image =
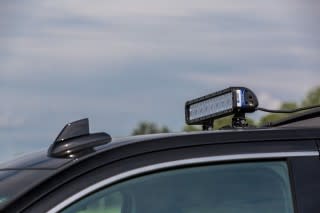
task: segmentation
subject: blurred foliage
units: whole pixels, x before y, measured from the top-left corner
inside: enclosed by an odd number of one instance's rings
[[[156,123],[151,122],[147,121],[142,121],[144,122],[140,122],[134,130],[133,129],[132,135],[138,135],[149,134],[162,133],[166,133],[170,132],[169,128],[166,126],[159,127]]]
[[[298,108],[299,107],[297,103],[293,102],[285,102],[281,104],[280,109],[283,110],[293,110]]]
[[[306,96],[301,103],[289,102],[285,102],[281,104],[280,109],[283,110],[291,110],[296,109],[300,107],[303,107],[315,105],[319,105],[320,103],[320,86],[319,86],[312,89],[308,92]],[[259,122],[260,125],[263,125],[280,120],[290,116],[297,113],[271,113],[262,117]]]
[[[316,87],[310,91],[308,93],[302,103],[302,106],[304,106],[319,105],[320,103],[320,86]]]
[[[185,132],[189,132],[200,131],[202,130],[202,127],[199,125],[186,125],[183,127],[183,131]]]
[[[266,125],[272,122],[274,122],[285,118],[293,114],[291,113],[270,113],[260,118],[259,125]],[[282,110],[293,110],[299,107],[297,103],[293,102],[286,102],[282,103],[279,109]]]

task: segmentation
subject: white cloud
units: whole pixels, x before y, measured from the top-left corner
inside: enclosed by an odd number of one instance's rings
[[[299,65],[300,61],[305,65],[315,65],[319,63],[318,49],[315,47],[306,47],[303,43],[295,42],[277,42],[277,38],[292,37],[292,34],[275,34],[275,41],[264,41],[264,37],[259,37],[259,33],[255,35],[241,33],[234,35],[227,33],[220,33],[216,34],[213,32],[202,33],[196,32],[184,35],[184,32],[177,31],[168,35],[164,38],[158,39],[154,37],[144,42],[143,37],[139,40],[124,36],[125,32],[121,33],[95,32],[88,33],[70,30],[64,31],[56,31],[61,33],[66,37],[40,38],[34,37],[5,39],[10,46],[9,51],[11,56],[1,63],[2,69],[0,75],[2,79],[10,80],[20,78],[32,80],[38,76],[45,75],[91,74],[98,72],[109,73],[111,75],[119,70],[113,68],[119,65],[123,65],[128,62],[134,61],[162,60],[166,61],[174,59],[178,60],[191,59],[199,62],[212,63],[237,66],[245,68],[256,64],[258,68],[272,63],[275,58],[280,61],[284,57],[290,59],[293,64]],[[279,62],[284,64],[289,62]]]
[[[15,78],[23,78],[27,80],[31,80],[29,76],[50,75],[59,75],[97,72],[96,66],[105,72],[112,75],[115,71],[107,65],[121,65],[133,60],[150,60],[193,59],[207,63],[213,61],[218,64],[234,64],[235,66],[255,63],[255,61],[266,64],[274,58],[289,57],[295,62],[302,60],[306,63],[316,63],[318,59],[318,49],[314,47],[306,47],[304,33],[294,27],[274,28],[267,24],[287,24],[295,21],[284,19],[297,9],[296,5],[304,5],[295,1],[287,7],[288,0],[278,1],[212,1],[208,0],[198,1],[187,0],[165,1],[149,1],[145,0],[131,1],[103,1],[99,0],[87,1],[71,1],[34,1],[24,7],[17,3],[15,11],[18,17],[22,10],[26,15],[30,15],[30,19],[20,20],[17,27],[22,27],[27,35],[13,36],[9,38],[0,38],[0,43],[4,45],[11,56],[2,63],[1,78],[11,80]],[[217,25],[225,26],[219,22],[234,13],[245,20],[239,22],[249,25],[244,29],[216,29]],[[77,22],[77,18],[84,20],[92,20],[103,24],[92,28],[81,23],[75,28],[71,22]],[[257,29],[246,20],[264,20],[267,25]],[[203,17],[199,21],[193,22],[202,12],[212,14],[218,13],[221,18],[209,17]],[[178,16],[189,17],[188,21],[179,19]],[[202,26],[206,19],[210,24]],[[107,25],[108,21],[112,24],[111,28]],[[25,22],[30,29],[24,27]],[[72,20],[64,23],[64,20]]]
[[[295,9],[302,6],[296,1],[291,1],[287,0],[279,1],[266,1],[244,0],[240,1],[236,0],[229,1],[219,0],[211,1],[213,0],[201,0],[197,1],[191,0],[174,0],[176,1],[168,0],[159,1],[141,0],[132,1],[124,0],[111,0],[107,1],[99,0],[93,0],[89,1],[87,0],[51,1],[42,1],[41,7],[45,9],[44,11],[57,11],[61,10],[68,14],[95,17],[122,16],[138,15],[165,16],[176,16],[191,15],[189,14],[195,11],[208,10],[215,12],[230,13],[241,12],[246,13],[251,12],[263,15],[267,18],[283,17],[287,15],[283,9],[290,10],[290,8]],[[290,7],[287,6],[290,2]]]
[[[246,71],[240,70],[236,72],[218,73],[220,74],[212,73],[190,73],[180,77],[191,82],[202,85],[208,87],[213,86],[216,88],[222,88],[230,86],[246,86],[253,89],[258,92],[267,99],[271,96],[266,94],[262,92],[267,90],[268,94],[274,94],[273,97],[279,97],[272,101],[271,101],[275,107],[280,96],[287,99],[281,101],[290,101],[288,100],[300,101],[303,96],[312,88],[319,85],[319,81],[320,73],[312,71],[304,70],[265,70],[262,69],[258,70],[250,70]]]
[[[4,113],[3,110],[0,114],[0,129],[14,128],[18,128],[24,125],[25,121],[26,120],[22,117],[18,117],[11,112],[5,111]]]
[[[264,92],[262,92],[257,94],[256,94],[258,98],[259,102],[259,105],[263,107],[263,108],[270,109],[279,109],[280,106],[282,102],[283,101],[273,96],[272,94]]]

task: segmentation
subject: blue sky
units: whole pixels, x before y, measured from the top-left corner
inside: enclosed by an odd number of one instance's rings
[[[218,0],[156,0],[110,0],[106,1],[98,0],[59,0],[55,1],[43,0],[14,1],[2,0],[0,6],[0,126],[1,160],[26,152],[48,147],[66,122],[88,117],[91,122],[91,131],[106,131],[115,136],[128,136],[137,123],[144,120],[153,121],[161,125],[167,125],[174,131],[180,131],[184,124],[184,104],[186,100],[234,85],[242,85],[253,89],[259,97],[261,107],[276,108],[283,101],[300,101],[308,90],[320,84],[319,80],[320,50],[318,1],[272,0],[267,1],[237,0],[232,1]]]

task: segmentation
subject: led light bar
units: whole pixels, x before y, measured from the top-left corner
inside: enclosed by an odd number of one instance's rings
[[[241,113],[254,112],[258,105],[258,101],[255,95],[252,91],[247,88],[243,87],[231,87],[220,91],[216,92],[193,100],[187,101],[185,105],[185,116],[187,124],[202,124],[205,122],[233,114],[237,113]]]

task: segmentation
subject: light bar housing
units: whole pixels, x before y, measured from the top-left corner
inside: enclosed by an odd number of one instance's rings
[[[185,119],[187,124],[192,125],[196,124],[198,125],[203,124],[209,121],[209,122],[219,118],[238,113],[243,113],[254,112],[258,106],[258,100],[255,94],[249,89],[245,87],[229,87],[229,88],[216,92],[194,99],[186,102],[185,107]]]

